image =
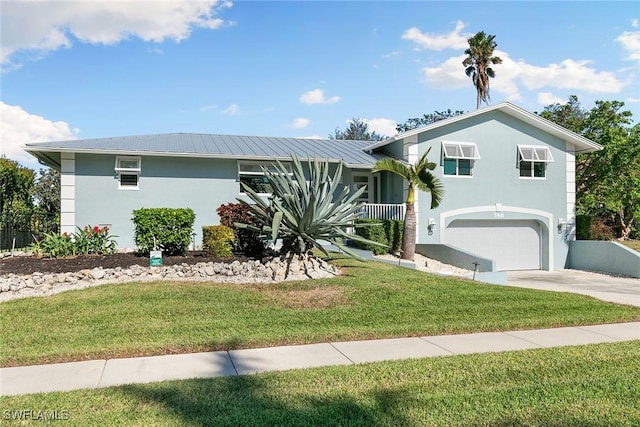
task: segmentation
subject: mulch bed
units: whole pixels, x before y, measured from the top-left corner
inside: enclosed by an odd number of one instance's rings
[[[117,253],[108,255],[89,255],[61,258],[39,258],[32,256],[17,256],[0,259],[0,274],[4,275],[8,274],[27,275],[37,272],[44,273],[57,273],[72,272],[99,267],[106,268],[112,268],[121,267],[125,269],[133,265],[149,267],[149,257],[138,255],[134,253]],[[200,251],[193,251],[184,256],[163,256],[163,265],[192,264],[203,262],[231,262],[235,260],[242,262],[251,259],[246,257],[237,257],[231,260],[208,257],[203,256]]]

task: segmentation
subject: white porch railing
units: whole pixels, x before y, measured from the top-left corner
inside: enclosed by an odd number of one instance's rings
[[[363,207],[361,215],[361,219],[381,219],[404,220],[405,212],[405,204],[372,204],[367,203]]]

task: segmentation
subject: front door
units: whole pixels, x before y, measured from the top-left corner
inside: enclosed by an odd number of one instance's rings
[[[358,199],[357,201],[361,202],[370,203],[376,203],[379,199],[379,187],[378,176],[374,176],[368,172],[353,172],[352,174],[354,190],[358,190],[361,188],[366,186],[365,190]]]

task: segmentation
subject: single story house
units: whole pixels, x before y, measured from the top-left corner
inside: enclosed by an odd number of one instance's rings
[[[414,162],[431,147],[430,159],[439,165],[433,172],[444,183],[445,195],[438,209],[430,209],[430,195],[418,192],[416,206],[418,221],[417,244],[451,248],[492,260],[496,270],[540,269],[551,270],[565,268],[569,241],[575,240],[575,154],[599,150],[602,146],[510,103],[504,102],[402,133],[380,142],[197,134],[170,134],[90,139],[26,144],[25,149],[46,165],[61,170],[61,232],[72,232],[85,225],[108,225],[121,247],[134,247],[132,211],[144,207],[189,207],[196,213],[195,232],[200,233],[201,227],[218,223],[217,207],[243,197],[240,181],[268,195],[260,167],[277,159],[287,162],[294,153],[300,158],[315,157],[343,166],[343,183],[353,187],[368,186],[362,197],[370,217],[402,217],[407,185],[400,177],[387,173],[371,174],[371,168],[378,159],[388,157]]]

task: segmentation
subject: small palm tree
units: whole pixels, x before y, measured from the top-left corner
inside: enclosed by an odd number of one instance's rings
[[[487,35],[482,31],[468,39],[469,48],[464,52],[468,57],[461,63],[466,67],[465,71],[466,75],[472,78],[473,83],[477,90],[477,108],[480,108],[481,102],[488,103],[489,95],[489,78],[495,78],[495,73],[491,66],[493,64],[502,64],[502,59],[493,55],[494,50],[497,46],[494,35]]]
[[[414,165],[407,164],[397,159],[387,158],[378,160],[374,166],[372,173],[375,173],[384,171],[396,174],[407,180],[409,184],[404,222],[404,226],[401,253],[403,259],[414,260],[416,238],[416,229],[417,225],[415,209],[415,189],[417,189],[431,194],[431,209],[436,208],[440,203],[444,194],[444,189],[441,181],[430,172],[435,169],[436,165],[435,163],[428,161],[427,157],[431,149],[430,147]]]

